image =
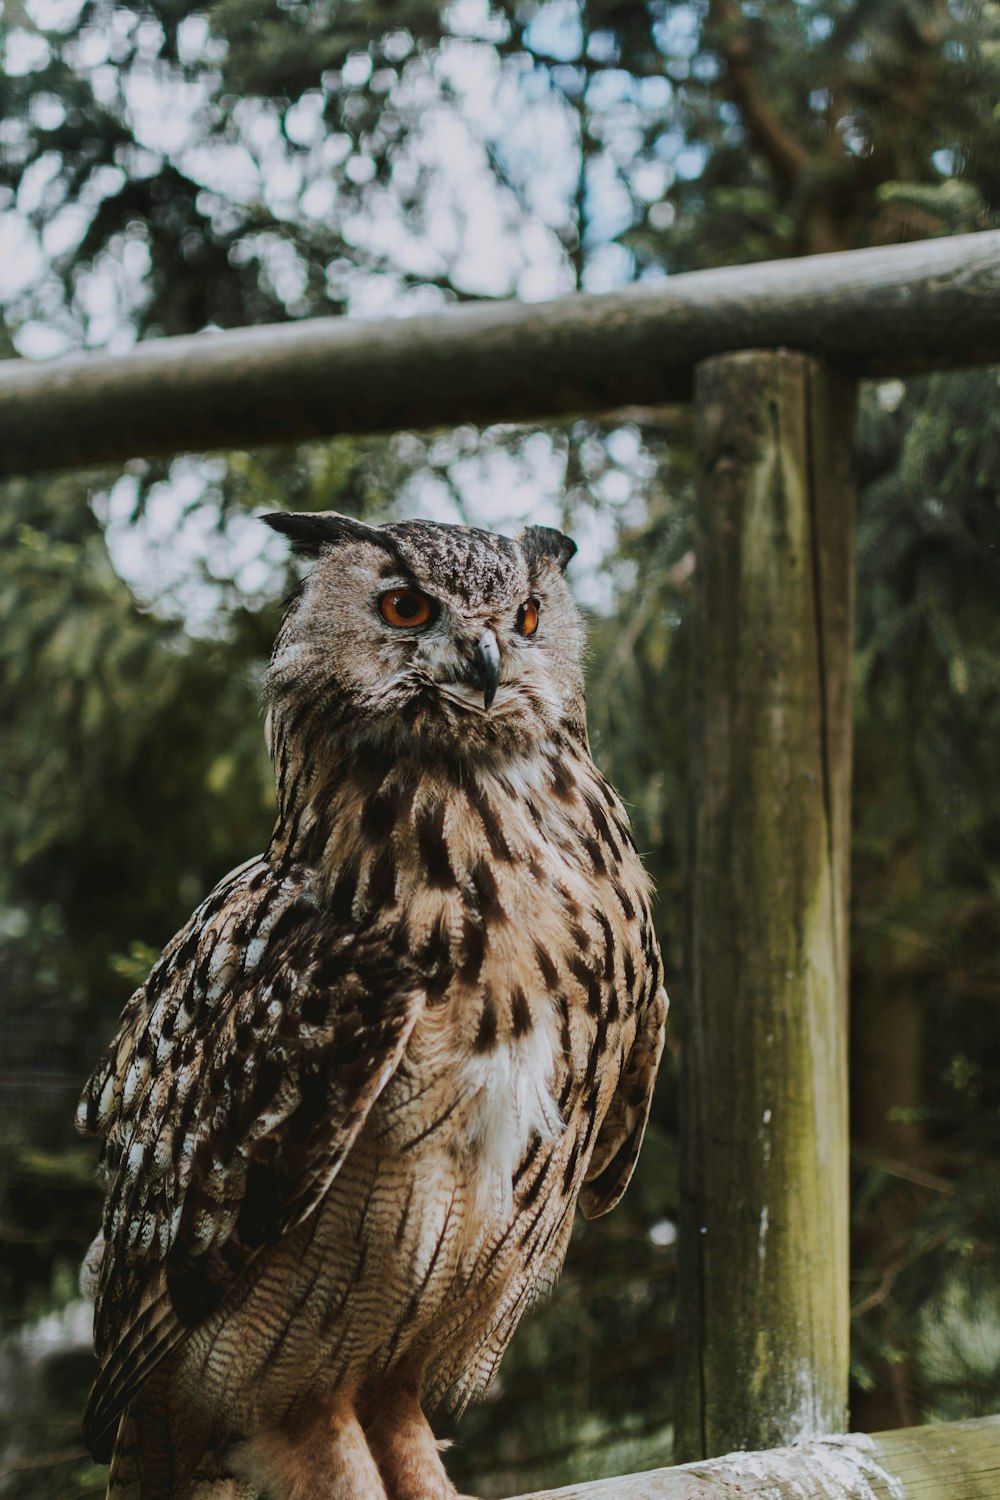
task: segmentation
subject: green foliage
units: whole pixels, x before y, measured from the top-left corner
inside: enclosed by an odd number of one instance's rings
[[[234,614],[227,640],[191,641],[180,628],[143,613],[112,568],[83,484],[64,479],[48,487],[11,484],[0,524],[0,674],[3,719],[16,730],[6,741],[3,772],[0,948],[5,982],[3,1066],[4,1118],[19,1176],[8,1186],[20,1202],[35,1192],[59,1212],[45,1158],[25,1149],[31,1140],[64,1153],[58,1159],[77,1186],[79,1156],[69,1127],[76,1096],[111,1021],[156,952],[214,880],[268,834],[272,797],[259,726],[259,682],[271,621]],[[54,1273],[38,1246],[27,1261],[15,1245],[0,1257],[4,1293],[34,1294]],[[95,1220],[92,1152],[86,1216],[74,1225],[77,1245]]]
[[[994,475],[999,440],[995,371],[886,385],[868,394],[861,425],[864,486],[859,527],[859,604],[856,670],[856,772],[852,1004],[858,1032],[876,1035],[889,995],[905,997],[921,1040],[914,1106],[887,1120],[859,1161],[857,1371],[872,1388],[887,1377],[900,1382],[899,1410],[943,1417],[1000,1407],[1000,1350],[990,1329],[986,1296],[980,1334],[960,1321],[972,1265],[979,1285],[1000,1249],[1000,1229],[993,1208],[1000,1134],[1000,1060],[997,1001],[1000,994],[1000,814],[993,783],[1000,718],[1000,616],[1000,516]],[[966,1398],[952,1389],[965,1350],[970,1350]]]

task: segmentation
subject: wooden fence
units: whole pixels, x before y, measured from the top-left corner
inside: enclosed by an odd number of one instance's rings
[[[857,378],[1000,361],[1000,232],[688,275],[614,294],[582,295],[543,305],[467,306],[420,318],[367,323],[332,319],[149,342],[125,354],[0,364],[0,475],[179,451],[452,423],[536,418],[692,398],[697,408],[696,582],[689,1007],[684,1047],[676,1442],[686,1467],[559,1491],[565,1497],[677,1500],[794,1496],[819,1500],[968,1500],[1000,1496],[1000,1417],[853,1439],[831,1437],[846,1426],[848,1363],[847,909],[851,748],[850,669],[854,579],[853,401]]]

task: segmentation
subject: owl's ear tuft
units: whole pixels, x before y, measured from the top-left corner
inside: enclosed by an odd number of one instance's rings
[[[532,569],[547,559],[555,562],[561,571],[565,571],[568,564],[577,551],[577,545],[573,540],[554,528],[538,525],[526,527],[517,539]]]
[[[295,553],[316,558],[325,546],[334,546],[345,541],[365,541],[379,545],[384,543],[379,529],[337,512],[273,512],[259,517],[261,521],[291,540]]]

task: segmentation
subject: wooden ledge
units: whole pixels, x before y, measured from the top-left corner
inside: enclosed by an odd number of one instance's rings
[[[535,1493],[517,1500],[997,1500],[1000,1495],[1000,1415],[973,1420],[905,1429],[875,1435],[849,1434],[756,1453],[734,1453],[713,1460]]]

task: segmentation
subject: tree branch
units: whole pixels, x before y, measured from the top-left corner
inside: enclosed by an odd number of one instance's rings
[[[784,126],[766,95],[751,60],[750,45],[740,13],[730,0],[710,0],[708,11],[709,24],[716,36],[716,45],[727,66],[726,84],[731,100],[739,106],[747,126],[780,181],[787,186],[793,185],[810,164],[810,154]]]

